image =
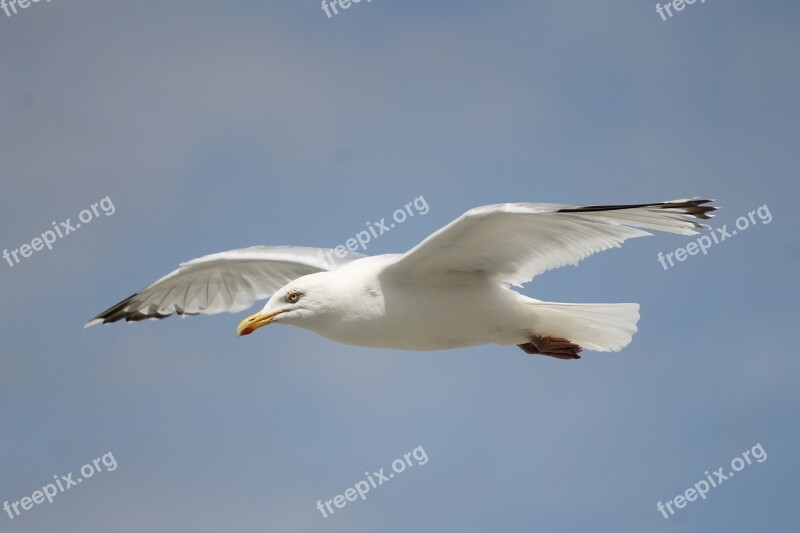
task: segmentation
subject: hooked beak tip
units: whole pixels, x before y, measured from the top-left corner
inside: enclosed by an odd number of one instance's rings
[[[258,312],[242,320],[237,329],[237,336],[239,337],[251,334],[256,330],[272,322],[276,316],[286,311],[278,311],[266,315]]]

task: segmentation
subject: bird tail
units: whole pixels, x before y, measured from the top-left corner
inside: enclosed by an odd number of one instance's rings
[[[630,343],[637,330],[637,323],[640,317],[638,304],[632,303],[610,304],[581,304],[537,301],[532,299],[525,304],[531,307],[534,317],[533,332],[538,335],[564,338],[588,350],[601,351],[619,351]]]

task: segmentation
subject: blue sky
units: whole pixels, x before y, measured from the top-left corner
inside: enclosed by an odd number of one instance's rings
[[[13,267],[1,262],[0,502],[18,500],[110,450],[119,465],[12,519],[1,513],[2,531],[388,531],[794,531],[798,448],[797,270],[800,254],[794,205],[800,156],[798,4],[790,2],[697,2],[664,23],[651,2],[435,2],[363,1],[329,20],[316,2],[75,2],[52,0],[0,18],[1,248],[15,249],[108,195],[116,208]],[[278,326],[237,341],[234,328],[246,313],[82,329],[84,321],[195,256],[257,244],[333,246],[422,194],[431,208],[371,243],[369,253],[402,252],[471,207],[500,202],[633,203],[706,195],[719,199],[718,227],[766,204],[773,217],[664,272],[656,257],[692,241],[673,234],[641,239],[528,283],[522,292],[547,301],[640,302],[642,317],[633,343],[621,353],[587,353],[578,363],[551,360],[499,345],[430,353],[375,350],[338,345],[300,329]],[[430,458],[326,519],[315,508],[316,500],[331,498],[421,444]],[[656,508],[757,443],[769,454],[666,521]]]

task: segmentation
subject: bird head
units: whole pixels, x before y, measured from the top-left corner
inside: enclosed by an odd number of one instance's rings
[[[248,335],[260,328],[274,322],[278,322],[296,325],[306,325],[307,321],[325,314],[328,298],[326,293],[323,273],[314,273],[299,278],[284,286],[274,293],[262,310],[242,320],[237,329],[237,336]]]

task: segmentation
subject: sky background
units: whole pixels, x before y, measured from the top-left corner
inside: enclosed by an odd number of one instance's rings
[[[117,212],[102,216],[13,267],[0,262],[0,501],[16,501],[110,450],[119,464],[12,520],[0,513],[0,531],[209,532],[219,531],[388,532],[580,531],[613,532],[796,531],[800,440],[797,282],[800,249],[796,209],[800,130],[800,3],[697,1],[664,23],[650,1],[575,2],[372,0],[327,19],[317,0],[194,2],[52,0],[0,18],[0,248],[14,249],[109,195]],[[684,236],[658,234],[540,277],[522,290],[538,299],[573,302],[640,302],[642,318],[632,344],[620,353],[587,352],[576,362],[527,355],[515,347],[487,346],[439,352],[408,352],[341,346],[304,330],[277,325],[237,341],[234,328],[249,312],[82,329],[84,321],[175,268],[178,263],[204,254],[259,244],[334,247],[421,194],[431,208],[370,243],[368,254],[403,252],[469,208],[498,202],[633,203],[699,196],[718,198],[717,228],[766,204],[773,217],[665,271],[655,257],[692,242]],[[314,508],[421,444],[429,458],[326,519]],[[768,455],[666,520],[655,508],[760,442]]]

